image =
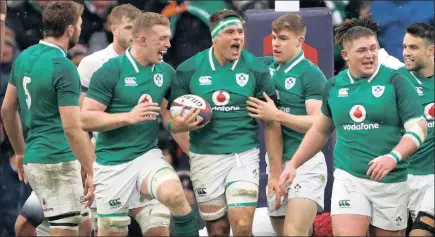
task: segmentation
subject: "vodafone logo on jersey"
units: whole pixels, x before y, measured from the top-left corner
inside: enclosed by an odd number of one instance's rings
[[[356,122],[363,122],[365,120],[366,116],[366,112],[365,108],[361,105],[356,105],[352,107],[349,114],[350,114],[351,119]]]
[[[217,90],[219,91],[215,91],[212,96],[212,99],[215,105],[220,106],[222,106],[227,105],[230,99],[230,96],[228,92],[221,90]]]
[[[434,120],[435,114],[435,110],[434,103],[430,103],[425,106],[424,113],[427,120]]]
[[[229,103],[230,99],[230,94],[226,91],[222,90],[218,90],[213,93],[212,97],[213,103],[217,106],[213,106],[212,108],[212,111],[220,111],[225,112],[241,110],[239,106],[225,106]]]
[[[429,103],[431,104],[427,104],[424,109],[424,113],[428,123],[428,127],[430,128],[434,128],[435,123],[434,119],[435,115],[435,110],[434,103]]]
[[[364,124],[363,122],[366,118],[367,112],[364,106],[360,105],[354,105],[351,109],[349,113],[350,116],[352,120],[357,123],[344,125],[343,124],[344,130],[367,130],[376,129],[380,128],[378,123],[370,124]]]

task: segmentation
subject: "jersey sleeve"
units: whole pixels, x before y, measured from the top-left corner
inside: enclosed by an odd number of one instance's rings
[[[395,73],[391,78],[391,82],[394,87],[396,95],[396,104],[400,118],[403,124],[404,124],[410,119],[422,116],[423,115],[423,111],[419,101],[419,98],[416,91],[414,87],[411,83],[403,74],[399,73]]]
[[[171,84],[170,101],[169,103],[172,103],[172,101],[181,96],[186,94],[190,94],[190,82],[191,78],[195,72],[195,68],[193,64],[193,60],[188,59],[188,61],[186,61],[179,65],[179,67],[177,68],[175,76],[174,76]]]
[[[329,104],[329,94],[330,90],[334,87],[333,80],[334,79],[330,79],[326,84],[326,85],[324,88],[322,98],[322,103],[321,112],[326,116],[330,118],[332,118],[332,115]]]
[[[120,72],[118,67],[110,60],[101,67],[92,75],[88,91],[86,97],[93,99],[107,106],[112,99],[114,90],[120,76]]]
[[[257,57],[258,60],[262,62],[267,66],[270,66],[274,61],[274,57],[272,56],[264,56],[262,57]]]
[[[310,68],[306,73],[302,75],[301,81],[302,81],[305,98],[305,100],[313,99],[318,100],[322,100],[322,96],[327,80],[323,73],[322,73],[320,69],[316,68]]]
[[[16,86],[16,80],[18,71],[17,69],[17,65],[19,62],[19,58],[17,58],[13,63],[12,65],[11,72],[8,79],[8,82],[13,85]]]
[[[54,68],[53,75],[53,84],[55,92],[57,96],[58,106],[79,106],[80,86],[80,79],[78,74],[77,69],[68,59],[64,58],[54,58],[53,61]]]
[[[83,58],[78,67],[78,72],[80,76],[80,80],[82,91],[86,92],[88,90],[90,83],[91,78],[93,74],[97,69],[101,67],[103,62],[97,58],[93,57],[90,55],[84,58]]]
[[[257,67],[256,65],[256,69],[254,72],[256,83],[255,91],[254,93],[256,98],[263,98],[263,92],[267,92],[266,93],[269,97],[272,96],[276,95],[276,91],[273,80],[272,80],[269,68],[260,62],[259,61]]]

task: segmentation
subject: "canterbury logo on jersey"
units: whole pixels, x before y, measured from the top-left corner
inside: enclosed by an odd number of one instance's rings
[[[351,124],[343,125],[344,130],[367,130],[376,129],[380,128],[378,123],[370,124],[364,124],[363,122],[366,118],[367,113],[365,107],[361,105],[356,105],[351,108],[351,109],[349,113],[351,119],[355,122],[359,123],[360,124],[353,123],[355,124]]]
[[[135,77],[127,77],[124,79],[125,85],[126,86],[137,86],[136,79]]]
[[[290,108],[286,107],[279,107],[280,110],[286,113],[290,113]]]
[[[200,86],[201,85],[210,85],[212,84],[211,77],[212,76],[201,76],[199,79]]]

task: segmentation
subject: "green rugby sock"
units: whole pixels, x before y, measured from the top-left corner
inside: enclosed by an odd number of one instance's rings
[[[174,223],[173,228],[174,226],[173,231],[170,236],[199,236],[199,232],[198,232],[196,215],[194,210],[192,209],[190,213],[184,216],[173,216],[173,219],[172,219]]]

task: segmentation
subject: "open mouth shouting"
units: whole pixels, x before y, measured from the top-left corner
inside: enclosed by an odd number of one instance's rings
[[[241,47],[240,43],[234,43],[230,45],[230,47],[232,51],[233,55],[238,55],[240,53]]]
[[[167,54],[167,49],[163,49],[165,50],[161,50],[158,52],[160,61],[164,60],[163,59],[163,56],[166,52]]]

